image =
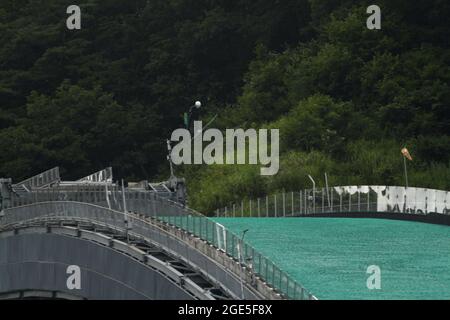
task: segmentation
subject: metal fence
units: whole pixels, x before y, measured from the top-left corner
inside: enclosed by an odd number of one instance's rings
[[[314,296],[296,281],[294,280],[286,273],[278,267],[269,259],[264,256],[235,234],[227,229],[223,226],[203,216],[190,216],[180,215],[178,216],[170,216],[160,217],[163,221],[187,231],[198,237],[207,241],[218,249],[223,251],[247,268],[251,272],[263,279],[266,283],[290,299],[314,299]]]
[[[195,211],[169,199],[159,197],[154,193],[116,188],[100,187],[96,188],[79,186],[75,188],[55,188],[36,190],[24,196],[13,195],[7,209],[0,218],[0,225],[8,224],[32,219],[40,212],[44,212],[58,214],[72,212],[78,209],[70,207],[67,203],[84,203],[95,205],[86,213],[91,217],[100,217],[109,223],[125,225],[126,229],[140,228],[132,224],[142,224],[127,213],[131,212],[155,218],[158,220],[184,230],[199,238],[203,239],[216,248],[223,251],[238,262],[243,267],[256,277],[260,278],[285,297],[291,299],[316,299],[313,295],[281,269],[247,243],[223,226]],[[78,215],[82,216],[84,211],[79,211]],[[105,212],[109,213],[105,219]],[[42,208],[36,211],[35,207]]]
[[[54,168],[46,171],[30,178],[20,182],[15,185],[24,187],[28,190],[31,190],[33,188],[39,188],[60,181],[60,179],[59,167]]]
[[[391,186],[342,186],[329,188],[309,189],[301,191],[283,192],[254,199],[244,200],[229,205],[215,211],[215,217],[285,217],[302,215],[334,213],[381,212],[416,214],[438,213],[450,215],[450,192],[446,191],[422,188],[410,188]]]
[[[144,209],[147,215],[154,216],[160,213],[160,207],[156,208],[148,205],[150,203],[158,203],[162,205],[169,200],[153,192],[127,189],[122,190],[120,187],[113,185],[83,185],[81,184],[76,186],[62,186],[43,189],[37,189],[30,192],[18,194],[12,193],[10,199],[3,199],[3,208],[9,208],[42,202],[59,201],[73,201],[93,204],[109,208],[115,210],[122,211],[126,210],[140,212]]]

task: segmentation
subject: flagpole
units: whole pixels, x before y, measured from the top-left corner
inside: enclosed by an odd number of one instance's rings
[[[406,158],[407,157],[403,156],[404,168],[405,176],[406,188],[408,188],[408,180],[407,169]]]

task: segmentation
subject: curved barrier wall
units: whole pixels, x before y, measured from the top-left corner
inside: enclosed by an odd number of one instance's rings
[[[120,300],[124,299],[151,300],[194,299],[189,294],[162,274],[144,264],[137,261],[131,257],[106,246],[99,245],[92,241],[50,233],[43,228],[43,232],[29,231],[23,233],[7,235],[0,233],[0,293],[11,292],[35,289],[72,294],[89,299],[97,299]],[[76,290],[69,290],[66,284],[68,275],[66,271],[69,265],[78,265],[81,269],[81,288]]]
[[[390,186],[339,186],[329,188],[311,189],[300,191],[286,192],[249,200],[244,200],[231,204],[226,207],[216,210],[215,217],[284,217],[288,216],[333,213],[399,213],[421,215],[433,213],[445,215],[450,215],[450,192],[446,191],[422,188]]]

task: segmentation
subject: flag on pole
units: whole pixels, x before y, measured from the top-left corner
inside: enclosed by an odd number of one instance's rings
[[[401,151],[401,152],[405,158],[406,158],[411,161],[413,160],[407,148],[405,146]]]

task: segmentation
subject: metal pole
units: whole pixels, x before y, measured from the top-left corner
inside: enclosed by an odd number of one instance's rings
[[[407,169],[406,158],[407,157],[403,156],[404,168],[405,178],[406,188],[408,188],[408,180]]]
[[[289,278],[286,278],[286,296],[289,297]]]
[[[260,198],[257,198],[257,205],[258,215],[258,219],[260,216]]]
[[[325,179],[326,187],[328,202],[329,207],[331,207],[330,196],[329,191],[328,180],[327,173],[325,173]]]
[[[125,193],[124,182],[122,178],[122,189],[123,201],[124,217],[124,221],[126,232],[126,236],[128,241],[129,240],[128,229],[129,229],[128,222],[127,210],[126,203]]]
[[[299,202],[300,200],[299,207],[300,205],[299,212],[301,214],[303,214],[303,210],[302,199],[302,194],[303,194],[301,190],[299,193]]]
[[[333,212],[333,190],[331,190],[331,201],[330,212]]]
[[[307,191],[305,188],[304,193],[304,202],[305,210],[305,214],[308,214],[308,206]]]
[[[351,193],[349,193],[349,208],[348,212],[351,212],[351,205],[352,207],[351,202]]]
[[[294,193],[292,190],[291,195],[291,216],[295,215],[294,214],[294,210],[295,212],[294,207]]]
[[[243,268],[242,249],[242,243],[243,245],[245,235],[248,231],[248,229],[247,229],[243,231],[242,234],[240,241],[238,245],[238,250],[240,266],[240,276],[241,294],[241,299],[243,300],[245,299],[243,281],[243,276],[242,278],[243,272]]]
[[[111,205],[109,197],[108,189],[107,185],[107,181],[105,181],[105,191],[106,199],[108,206],[108,207],[111,211]]]
[[[361,196],[360,190],[356,191],[358,192],[358,212],[360,212],[361,211],[360,206],[360,194]]]
[[[313,213],[315,213],[315,195],[316,189],[315,191],[316,185],[314,179],[310,176],[312,175],[308,175],[309,179],[312,181],[313,185]]]
[[[271,261],[272,269],[272,284],[274,288],[275,286],[275,266]]]
[[[321,191],[322,195],[322,208],[321,212],[324,213],[324,209],[325,203],[324,204],[325,199],[324,194],[325,192],[323,191],[325,191],[323,187]]]
[[[275,217],[279,216],[278,215],[277,210],[277,197],[275,193],[274,198],[274,203]]]

